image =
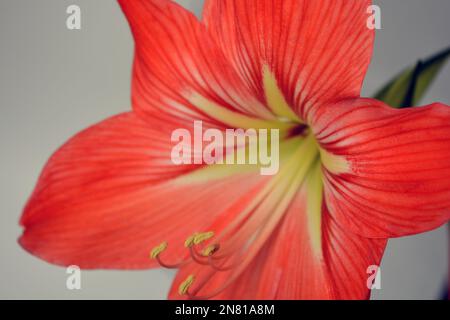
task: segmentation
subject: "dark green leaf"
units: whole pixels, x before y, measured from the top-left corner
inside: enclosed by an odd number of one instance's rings
[[[417,105],[423,97],[445,63],[450,56],[450,47],[424,61],[420,60],[416,65],[407,69],[393,79],[375,95],[375,98],[384,102],[396,108],[403,108]]]

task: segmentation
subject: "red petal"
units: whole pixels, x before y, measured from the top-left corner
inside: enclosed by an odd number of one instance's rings
[[[380,240],[364,238],[344,230],[335,223],[324,207],[322,214],[322,246],[320,252],[314,252],[310,233],[307,226],[309,217],[305,206],[307,200],[300,192],[293,201],[282,222],[260,251],[256,257],[240,275],[237,279],[228,285],[215,299],[289,299],[368,299],[370,291],[367,285],[369,275],[367,271],[368,267],[374,265],[379,266],[387,240]],[[192,263],[181,269],[175,280],[169,298],[178,299],[182,298],[178,293],[178,287],[189,275],[193,274],[197,277],[191,289],[196,290],[197,283],[209,278],[204,288],[198,292],[199,297],[227,284],[234,272],[215,272],[211,268]]]
[[[264,97],[262,74],[264,66],[268,66],[274,75],[288,103],[301,115],[313,105],[336,99],[359,96],[362,83],[371,58],[374,32],[367,27],[369,0],[282,0],[207,0],[204,15],[204,19],[210,31],[240,74],[247,82],[257,96]]]
[[[324,204],[323,212],[324,216],[323,229],[323,237],[324,247],[323,249],[324,259],[333,289],[333,299],[355,300],[370,299],[369,279],[372,274],[372,267],[378,268],[381,264],[381,260],[387,243],[387,239],[372,239],[359,236],[341,227],[329,213]]]
[[[219,105],[229,111],[265,118],[272,117],[271,113],[254,97],[250,93],[231,66],[222,52],[209,36],[205,28],[192,13],[171,1],[165,0],[145,0],[129,1],[121,0],[120,3],[129,21],[136,42],[133,81],[133,106],[139,113],[147,115],[151,118],[160,117],[170,120],[174,116],[183,119],[208,121],[214,123],[221,123],[225,119],[215,116],[214,112],[207,113],[192,100],[200,96]]]
[[[403,236],[427,231],[438,227],[450,219],[450,107],[440,104],[435,104],[425,107],[398,110],[390,108],[378,101],[367,99],[359,99],[344,102],[329,108],[323,108],[314,120],[314,131],[323,148],[330,154],[339,156],[346,160],[349,169],[344,172],[325,171],[327,203],[331,213],[342,225],[364,236],[382,238]]]
[[[170,136],[172,129],[168,124],[154,120],[151,126],[132,113],[128,113],[111,118],[88,129],[73,138],[52,156],[45,168],[22,216],[21,223],[25,229],[20,241],[21,245],[36,256],[55,264],[66,265],[74,264],[84,268],[115,268],[134,269],[151,267],[156,264],[148,258],[151,249],[165,240],[169,243],[168,251],[163,253],[164,259],[171,263],[177,262],[185,256],[184,241],[188,236],[209,226],[218,215],[229,207],[230,199],[237,199],[250,191],[260,178],[258,174],[239,174],[221,179],[187,180],[182,175],[192,170],[193,166],[174,166],[170,160],[171,145]]]

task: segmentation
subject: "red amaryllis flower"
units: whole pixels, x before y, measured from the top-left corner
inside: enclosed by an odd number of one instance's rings
[[[281,299],[368,299],[367,267],[379,264],[388,238],[414,234],[438,227],[450,219],[450,107],[440,104],[418,108],[395,110],[375,100],[360,98],[361,85],[371,57],[374,33],[366,27],[368,0],[207,0],[202,22],[181,7],[167,0],[124,0],[119,2],[128,18],[136,42],[132,97],[133,111],[110,118],[76,135],[50,158],[25,209],[21,222],[25,229],[19,243],[31,253],[49,262],[62,265],[76,264],[85,269],[94,268],[143,269],[161,265],[180,268],[170,298]],[[261,176],[257,165],[174,165],[170,158],[172,148],[171,133],[180,127],[192,131],[193,121],[204,122],[204,129],[213,128],[224,131],[228,128],[281,129],[280,170],[275,176]]]

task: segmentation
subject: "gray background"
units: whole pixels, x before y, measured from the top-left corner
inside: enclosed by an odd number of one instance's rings
[[[33,188],[39,173],[50,154],[71,136],[85,127],[129,108],[129,91],[133,44],[126,22],[115,0],[0,0],[0,151],[0,298],[43,298],[84,299],[97,298],[146,299],[165,298],[172,278],[171,272],[159,270],[138,272],[94,271],[82,273],[82,291],[68,291],[65,286],[66,276],[65,269],[47,264],[22,251],[15,241],[21,232],[18,222],[22,207]],[[374,56],[363,94],[370,95],[394,74],[420,57],[426,57],[449,44],[449,22],[450,0],[378,0],[377,4],[381,5],[383,30],[378,32]],[[436,299],[445,282],[447,263],[447,229],[442,228],[427,234],[390,241],[382,266],[382,290],[374,292],[375,299]],[[425,102],[440,101],[450,105],[450,68],[446,67],[428,95]],[[69,4],[78,4],[82,10],[82,31],[70,31],[65,28],[66,9]],[[180,1],[199,13],[202,1]]]

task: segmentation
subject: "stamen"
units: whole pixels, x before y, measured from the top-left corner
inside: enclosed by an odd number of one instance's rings
[[[216,262],[215,260],[222,260],[219,258],[220,259],[215,259],[214,256],[216,252],[220,249],[220,245],[218,244],[214,244],[207,247],[202,251],[202,255],[208,258],[208,262],[209,266],[219,272],[228,271],[232,269],[236,266],[235,262],[228,266],[223,266],[226,264],[224,263],[219,266]]]
[[[213,255],[214,253],[218,251],[220,247],[219,244],[214,244],[207,247],[202,251],[202,255],[205,257],[209,257]]]
[[[184,244],[186,248],[189,248],[193,246],[194,245],[194,241],[197,236],[199,235],[198,233],[194,233],[194,234],[190,236],[190,237],[186,239],[185,244]]]
[[[196,245],[198,245],[214,237],[214,232],[206,232],[204,233],[200,233],[195,236],[193,240],[193,243]]]
[[[160,257],[161,253],[162,253],[166,250],[168,246],[168,242],[164,242],[152,249],[150,256],[151,259],[156,259],[159,264],[164,268],[169,269],[176,269],[183,265],[184,261],[176,264],[168,264],[162,261]]]
[[[189,251],[192,259],[197,263],[203,265],[208,265],[208,262],[201,259],[202,258],[196,251],[194,246],[190,246],[192,247],[189,247]]]
[[[178,292],[180,295],[184,295],[188,294],[188,291],[190,287],[191,287],[195,280],[195,279],[194,275],[190,275],[186,280],[181,283],[179,287]]]
[[[199,288],[195,290],[196,291],[192,293],[187,289],[184,294],[191,300],[208,300],[215,297],[225,290],[228,286],[228,282],[227,284],[221,286],[213,292],[209,294],[202,296],[196,294],[199,292],[200,288],[203,288],[204,286],[208,281],[206,278],[200,285],[199,283]],[[180,288],[181,290],[181,285]]]
[[[150,254],[150,257],[153,259],[155,259],[159,257],[159,255],[167,249],[168,243],[166,242],[164,242],[159,245],[153,248]]]

